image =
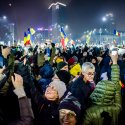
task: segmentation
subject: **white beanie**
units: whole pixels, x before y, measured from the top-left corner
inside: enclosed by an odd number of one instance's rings
[[[66,91],[66,87],[65,83],[59,80],[55,80],[51,82],[50,85],[54,86],[58,92],[59,98],[59,99],[63,96]]]

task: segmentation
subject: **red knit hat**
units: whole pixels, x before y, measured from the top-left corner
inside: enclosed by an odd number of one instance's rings
[[[68,65],[73,65],[76,61],[73,57],[68,60]]]

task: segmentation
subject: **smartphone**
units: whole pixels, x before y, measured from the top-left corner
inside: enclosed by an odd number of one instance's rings
[[[114,55],[118,54],[118,49],[117,48],[113,48],[111,52],[112,55]]]
[[[116,55],[118,52],[116,51],[112,51],[112,55]]]
[[[28,54],[29,50],[29,47],[24,47],[25,54]]]
[[[0,68],[3,68],[4,64],[4,59],[1,55],[0,57]]]

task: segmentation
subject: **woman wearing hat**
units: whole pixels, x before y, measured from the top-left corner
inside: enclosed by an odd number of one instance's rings
[[[60,124],[63,125],[75,125],[79,122],[79,118],[81,111],[81,105],[75,97],[71,96],[68,97],[63,99],[59,105],[59,114]]]
[[[32,94],[33,98],[36,103],[38,107],[38,111],[36,112],[38,112],[35,117],[35,125],[42,125],[40,124],[47,125],[59,125],[58,111],[58,107],[59,103],[62,99],[67,89],[66,87],[66,83],[69,83],[62,77],[66,77],[65,76],[65,72],[67,71],[58,71],[52,79],[53,80],[46,89],[45,92],[45,94],[43,96],[35,89],[32,90]],[[68,80],[70,80],[70,76],[69,78],[67,77]],[[64,79],[65,81],[63,81]],[[63,82],[67,82],[65,83]],[[63,73],[63,76],[62,75]]]

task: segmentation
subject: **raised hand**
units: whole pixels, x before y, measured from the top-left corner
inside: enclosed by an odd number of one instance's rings
[[[15,89],[19,88],[23,86],[23,77],[22,79],[21,75],[19,75],[15,73],[14,72],[14,76],[11,76],[12,82]],[[15,79],[14,77],[15,75]]]

